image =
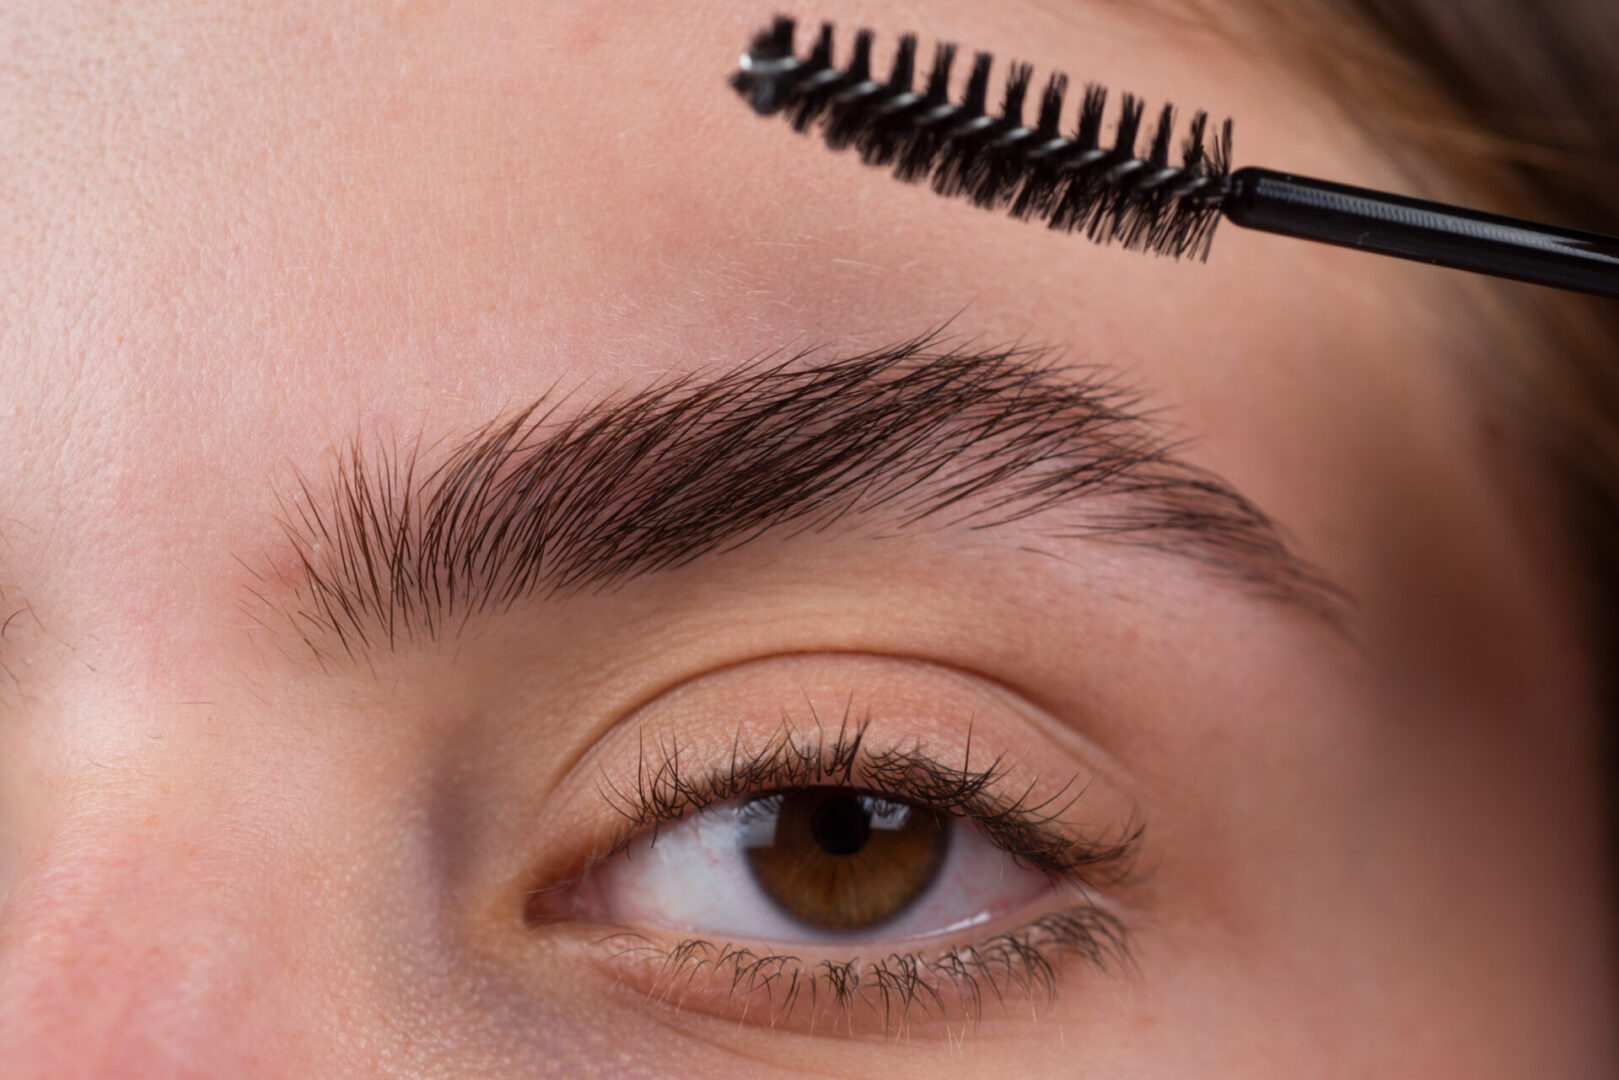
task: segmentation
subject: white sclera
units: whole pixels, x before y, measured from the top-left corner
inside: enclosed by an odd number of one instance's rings
[[[943,865],[923,894],[899,915],[868,930],[835,933],[804,924],[783,910],[755,880],[747,859],[746,847],[766,842],[774,829],[773,816],[747,812],[742,804],[729,803],[695,814],[635,840],[626,851],[593,871],[595,891],[607,920],[621,924],[662,928],[768,942],[831,943],[858,941],[897,943],[954,931],[1019,909],[1051,887],[1045,875],[1021,866],[966,821],[945,819],[951,833]]]

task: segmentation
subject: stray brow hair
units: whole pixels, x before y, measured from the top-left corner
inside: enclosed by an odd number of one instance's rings
[[[560,418],[549,396],[470,435],[436,464],[423,464],[419,448],[367,455],[356,438],[341,455],[328,487],[316,488],[300,477],[297,497],[282,500],[280,523],[295,552],[291,602],[274,603],[322,660],[331,641],[351,657],[377,645],[439,638],[475,616],[535,598],[607,588],[739,547],[762,536],[845,529],[882,536],[923,523],[985,531],[1037,516],[1047,536],[1097,538],[1189,557],[1257,593],[1335,620],[1343,596],[1290,551],[1276,523],[1218,476],[1179,460],[1133,398],[1089,368],[1060,367],[1046,348],[945,346],[937,330],[888,347],[827,360],[813,350],[761,358],[730,371],[673,378]]]

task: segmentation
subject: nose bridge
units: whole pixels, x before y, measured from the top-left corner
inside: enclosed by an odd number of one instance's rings
[[[268,854],[226,822],[161,822],[159,816],[124,804],[99,809],[56,830],[21,868],[0,918],[0,1061],[25,1065],[24,1073],[2,1070],[7,1076],[108,1077],[258,1076],[253,1056],[269,1034],[263,1020],[275,1013],[263,995],[295,961]]]

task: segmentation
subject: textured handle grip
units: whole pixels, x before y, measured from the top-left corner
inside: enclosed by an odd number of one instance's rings
[[[1619,239],[1256,168],[1243,168],[1232,175],[1230,191],[1222,205],[1224,216],[1239,226],[1534,283],[1619,298]]]

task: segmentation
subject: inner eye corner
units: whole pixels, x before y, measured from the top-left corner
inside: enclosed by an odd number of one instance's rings
[[[518,909],[519,919],[524,930],[538,930],[577,918],[576,905],[570,894],[579,883],[578,877],[563,881],[531,885],[522,892]]]
[[[570,864],[562,864],[563,874],[527,875],[516,906],[520,923],[525,930],[537,930],[561,924],[592,920],[588,898],[597,885],[594,879],[598,870],[620,856],[646,831],[631,824],[620,829],[610,842]]]

